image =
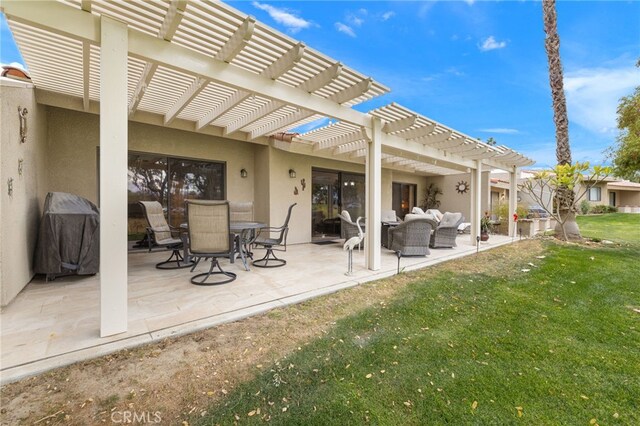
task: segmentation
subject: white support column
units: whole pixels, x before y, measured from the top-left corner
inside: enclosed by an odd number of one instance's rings
[[[476,168],[471,170],[471,219],[470,217],[471,225],[471,240],[472,244],[476,245],[476,237],[480,236],[480,221],[482,213],[481,203],[482,197],[482,164],[480,160],[476,160],[475,162]]]
[[[381,188],[382,154],[381,150],[382,140],[382,121],[375,117],[372,121],[371,141],[368,145],[366,159],[366,212],[365,265],[370,270],[379,270],[381,266]]]
[[[509,207],[509,214],[508,218],[509,222],[509,228],[508,226],[510,236],[515,236],[517,224],[513,220],[513,216],[517,209],[518,197],[518,191],[517,184],[518,176],[519,172],[517,167],[514,167],[512,171],[510,171]]]
[[[127,25],[113,19],[103,16],[101,20],[100,95],[100,269],[100,335],[103,337],[127,331],[127,151],[128,143],[127,136],[128,114],[127,91],[127,66],[128,34]]]

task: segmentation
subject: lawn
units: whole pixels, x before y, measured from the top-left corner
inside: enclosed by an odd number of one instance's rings
[[[640,214],[613,213],[611,214],[578,216],[577,219],[582,235],[586,237],[622,242],[623,241],[635,243],[640,243]]]
[[[466,271],[464,258],[453,267],[437,267],[427,274],[416,273],[413,281],[394,296],[340,320],[322,337],[314,340],[271,365],[257,366],[261,373],[243,383],[206,411],[206,416],[192,419],[191,424],[273,423],[278,424],[515,424],[640,424],[640,295],[637,283],[640,270],[637,219],[621,215],[579,218],[585,235],[620,241],[631,236],[631,244],[599,245],[566,245],[551,240],[543,242],[541,250],[524,253],[512,260],[503,250],[504,261],[485,252],[485,267]],[[510,246],[508,250],[519,251],[525,243]],[[602,221],[607,222],[607,230],[598,230]]]

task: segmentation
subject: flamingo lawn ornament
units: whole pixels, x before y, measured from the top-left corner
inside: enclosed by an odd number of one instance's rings
[[[364,237],[364,234],[360,225],[360,221],[363,217],[357,217],[356,224],[358,228],[358,235],[350,238],[344,244],[343,249],[349,252],[348,259],[348,272],[344,275],[352,275],[353,271],[352,270],[353,259],[352,258],[353,250],[355,246],[359,246],[362,241]]]

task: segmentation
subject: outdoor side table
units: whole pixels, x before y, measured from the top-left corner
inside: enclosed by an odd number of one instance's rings
[[[392,222],[388,221],[383,221],[385,222],[381,222],[381,245],[386,248],[388,248],[388,230],[397,226],[401,223],[396,221]]]

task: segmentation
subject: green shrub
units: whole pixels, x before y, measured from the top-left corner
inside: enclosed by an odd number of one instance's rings
[[[617,207],[613,206],[605,205],[596,205],[591,208],[590,212],[594,214],[617,213],[616,212],[618,211]]]
[[[590,209],[590,205],[589,201],[585,200],[582,200],[580,204],[580,210],[581,214],[585,215],[589,213]]]

